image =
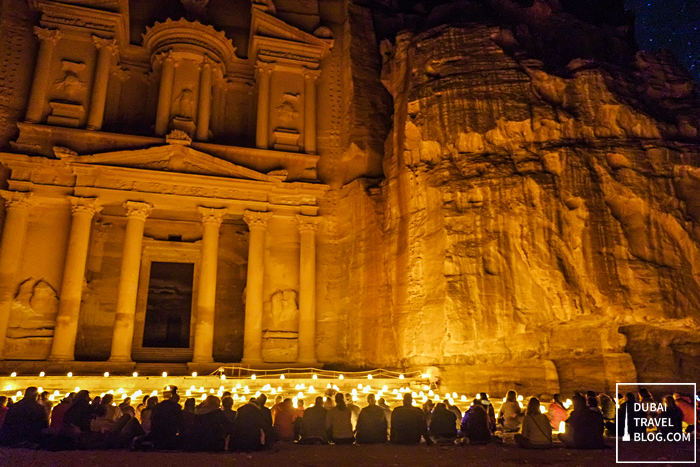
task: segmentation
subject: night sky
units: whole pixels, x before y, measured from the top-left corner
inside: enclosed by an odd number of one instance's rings
[[[672,49],[680,63],[684,65],[696,80],[700,82],[700,0],[627,0],[627,9],[635,12],[636,16],[635,29],[637,42],[642,49],[647,50]]]

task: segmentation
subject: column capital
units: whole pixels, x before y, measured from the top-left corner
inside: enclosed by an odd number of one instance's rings
[[[272,217],[272,212],[262,212],[246,210],[243,216],[243,220],[248,224],[249,228],[266,228],[268,220]]]
[[[202,224],[205,224],[220,226],[222,222],[224,217],[227,213],[228,209],[226,208],[211,208],[200,206],[199,205],[198,210],[202,218]]]
[[[170,50],[157,54],[155,62],[161,64],[170,63],[176,66],[179,64],[179,60],[175,55],[172,50]]]
[[[7,209],[19,209],[26,210],[30,207],[35,204],[35,200],[33,198],[33,192],[22,192],[14,191],[0,190],[0,197],[5,200],[5,205]]]
[[[172,50],[168,50],[157,54],[153,59],[153,65],[163,65],[166,63],[170,63],[176,65],[178,60],[173,54]]]
[[[294,219],[298,229],[301,232],[306,232],[310,231],[312,232],[316,232],[319,224],[321,222],[321,218],[317,217],[313,217],[304,215],[296,215]]]
[[[59,30],[55,29],[42,28],[38,26],[34,26],[34,31],[35,35],[42,41],[46,41],[50,42],[54,45],[62,38],[62,34]]]
[[[305,79],[310,80],[316,81],[320,77],[322,70],[318,69],[317,70],[313,70],[308,68],[303,68],[302,71],[302,75],[303,75]]]
[[[266,62],[258,60],[255,67],[256,68],[256,72],[260,74],[261,73],[270,74],[274,71],[276,67],[276,63],[272,62]]]
[[[199,64],[197,68],[201,70],[202,68],[207,67],[213,68],[213,65],[215,65],[215,62],[211,60],[208,56],[204,55],[203,59]]]
[[[160,77],[158,73],[151,71],[149,72],[139,73],[136,75],[148,85],[152,85],[158,82],[159,82]]]
[[[102,38],[102,37],[92,35],[92,42],[98,50],[105,48],[104,49],[108,52],[115,56],[118,51],[118,47],[115,39]]]
[[[131,71],[127,69],[121,68],[120,66],[116,65],[110,68],[110,75],[113,76],[123,82],[124,81],[128,80],[131,76]]]
[[[152,211],[153,206],[147,203],[141,202],[132,201],[128,201],[123,204],[125,208],[127,217],[133,217],[138,218],[145,221]]]
[[[80,214],[86,214],[91,217],[100,212],[103,208],[97,198],[88,198],[69,196],[68,198],[71,204],[71,210],[73,215]]]

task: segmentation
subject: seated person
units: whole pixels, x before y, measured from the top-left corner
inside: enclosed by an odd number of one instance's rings
[[[646,414],[640,410],[635,409],[635,404],[637,401],[637,397],[634,393],[628,392],[625,397],[625,401],[620,406],[618,410],[618,415],[619,419],[616,423],[618,437],[622,437],[625,433],[623,431],[627,428],[629,435],[633,438],[635,433],[646,433],[646,426],[635,424],[635,419],[645,418]]]
[[[686,426],[686,431],[690,433],[694,431],[694,427],[695,419],[696,412],[694,404],[687,397],[677,393],[673,394],[676,404],[683,414],[683,422]]]
[[[353,444],[355,440],[352,425],[352,410],[346,406],[344,395],[338,392],[335,396],[335,407],[327,411],[326,422],[326,427],[330,440],[337,444]]]
[[[392,444],[401,444],[405,445],[420,444],[422,437],[429,446],[433,442],[428,435],[427,425],[423,411],[419,408],[413,406],[412,394],[406,393],[403,398],[403,406],[396,407],[392,412],[391,423],[391,430],[390,439]]]
[[[265,447],[267,442],[264,429],[266,424],[261,408],[253,400],[238,408],[232,429],[229,445],[229,451],[260,451]]]
[[[489,417],[489,423],[491,428],[492,434],[497,430],[497,424],[494,407],[489,398],[487,393],[481,392],[479,395],[478,399],[481,403],[484,409],[486,410]]]
[[[179,395],[170,391],[163,392],[163,400],[154,407],[151,413],[151,430],[149,436],[153,444],[156,449],[175,449],[179,447],[179,443],[177,439],[178,434],[182,431],[184,418],[179,403]]]
[[[145,435],[145,433],[141,427],[139,422],[135,417],[135,410],[131,407],[125,407],[123,415],[116,421],[110,420],[111,414],[105,405],[98,405],[95,410],[95,416],[90,423],[90,429],[94,436],[83,436],[81,440],[81,446],[89,448],[101,448],[105,449],[116,448],[127,448],[135,438]]]
[[[7,411],[0,433],[0,445],[9,446],[15,446],[24,443],[38,444],[42,438],[42,430],[48,428],[48,415],[43,405],[38,400],[38,389],[35,387],[28,387],[25,391],[24,396],[20,401],[12,405]]]
[[[273,428],[279,440],[292,443],[295,439],[294,424],[295,419],[298,417],[298,413],[294,406],[291,398],[286,398],[277,408],[274,420]]]
[[[316,397],[314,405],[305,410],[302,418],[300,434],[301,438],[300,443],[305,444],[326,444],[327,442],[325,426],[327,411],[324,407],[323,396]]]
[[[552,429],[549,418],[540,411],[540,403],[537,398],[533,397],[529,401],[523,421],[520,433],[516,434],[514,439],[519,446],[526,449],[539,449],[551,447],[552,443]]]
[[[444,403],[438,403],[432,413],[429,431],[432,436],[438,439],[442,439],[446,440],[455,439],[457,435],[456,422],[457,417],[455,413],[448,409]]]
[[[606,429],[610,435],[614,435],[615,431],[616,406],[612,399],[607,395],[602,392],[598,397],[599,401],[599,405],[601,413],[604,419]]]
[[[517,395],[515,391],[509,390],[506,396],[506,400],[502,405],[499,412],[498,417],[499,424],[502,426],[503,431],[508,432],[515,432],[519,430],[524,416],[521,407],[517,400]]]
[[[378,444],[387,442],[387,423],[384,410],[376,405],[376,399],[374,394],[369,394],[367,397],[368,406],[362,409],[359,414],[356,427],[356,439],[358,444]]]
[[[461,434],[468,440],[470,444],[487,444],[491,442],[492,438],[492,433],[489,415],[484,405],[480,403],[480,399],[475,399],[472,404],[469,410],[466,411],[461,422]]]
[[[683,433],[683,412],[677,405],[675,399],[670,394],[664,397],[663,401],[666,406],[666,410],[664,412],[660,412],[658,416],[667,419],[668,424],[659,424],[657,431],[664,435],[672,433]]]
[[[217,396],[209,395],[201,405],[197,408],[192,431],[189,436],[187,449],[191,451],[223,451],[225,443],[225,438],[227,434],[226,427],[226,419],[220,407],[220,400]]]
[[[587,407],[585,398],[580,395],[576,395],[572,398],[574,409],[566,423],[566,430],[558,436],[560,441],[570,448],[581,449],[604,449],[605,445],[603,437],[604,427],[604,423],[602,414]]]
[[[586,398],[586,403],[590,410],[598,411],[598,412],[602,413],[598,404],[597,394],[593,391],[587,391]]]
[[[93,417],[90,422],[90,431],[94,433],[99,433],[103,434],[111,430],[115,422],[109,418],[107,408],[106,406],[100,404],[94,409],[94,413]]]
[[[568,417],[568,411],[563,405],[560,399],[560,394],[556,393],[553,397],[549,407],[548,414],[550,422],[552,428],[558,430],[561,422],[565,421]]]

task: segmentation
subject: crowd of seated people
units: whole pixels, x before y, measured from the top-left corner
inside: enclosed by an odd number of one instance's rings
[[[92,398],[86,389],[69,395],[55,405],[34,387],[28,387],[21,400],[8,407],[8,399],[0,395],[0,445],[34,447],[53,450],[70,449],[109,449],[116,448],[199,451],[261,451],[278,442],[308,444],[378,444],[389,443],[402,445],[433,444],[485,444],[502,441],[509,433],[513,433],[515,443],[523,449],[547,449],[559,440],[567,448],[584,449],[605,449],[604,434],[622,436],[626,422],[630,435],[647,430],[629,421],[634,418],[663,416],[655,411],[642,412],[636,402],[653,402],[653,396],[646,390],[617,396],[619,408],[610,396],[593,392],[573,394],[573,411],[555,393],[547,411],[536,397],[528,399],[526,409],[515,391],[509,391],[497,415],[487,393],[479,393],[464,414],[448,400],[416,407],[410,393],[405,394],[401,405],[391,410],[385,400],[369,394],[364,409],[353,403],[351,395],[333,392],[317,397],[310,407],[294,406],[292,399],[277,398],[271,408],[266,407],[267,397],[263,394],[234,409],[231,393],[224,392],[222,399],[211,394],[197,406],[195,399],[189,397],[182,405],[176,387],[164,392],[161,400],[154,396],[147,396],[134,407],[129,397],[117,406],[111,394]],[[695,404],[681,393],[663,398],[664,416],[671,421],[658,429],[663,433],[693,432],[700,399]],[[559,431],[562,423],[566,428],[555,437],[553,431]]]

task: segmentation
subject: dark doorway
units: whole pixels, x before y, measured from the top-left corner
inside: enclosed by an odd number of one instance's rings
[[[190,323],[191,315],[194,272],[194,263],[151,262],[151,267],[142,347],[179,348],[190,348]]]

